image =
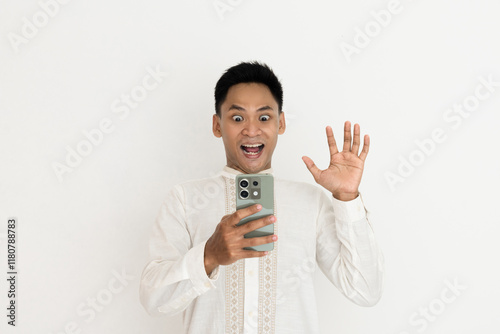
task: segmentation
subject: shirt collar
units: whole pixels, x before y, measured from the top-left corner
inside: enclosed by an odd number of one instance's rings
[[[226,165],[226,167],[225,165],[220,173],[220,174],[228,178],[232,178],[234,179],[236,175],[243,174],[241,171],[231,168]],[[273,170],[272,168],[268,168],[257,173],[260,174],[265,174],[263,173],[273,174]]]

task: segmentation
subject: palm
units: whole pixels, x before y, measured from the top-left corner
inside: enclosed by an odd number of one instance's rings
[[[343,151],[339,152],[337,148],[332,129],[328,126],[326,130],[330,153],[330,163],[327,169],[321,171],[309,157],[304,156],[303,159],[307,167],[313,176],[316,182],[331,192],[336,199],[347,200],[354,199],[358,194],[358,188],[361,181],[364,166],[364,162],[368,153],[369,145],[369,138],[366,134],[364,138],[363,148],[358,157],[360,142],[360,129],[357,123],[354,127],[354,139],[351,147],[351,127],[350,122],[346,122],[344,128],[344,140]]]

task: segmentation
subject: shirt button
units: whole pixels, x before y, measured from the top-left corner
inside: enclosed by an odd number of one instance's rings
[[[249,276],[252,277],[254,276],[254,271],[252,270],[249,271]]]
[[[252,317],[253,316],[253,312],[251,311],[249,311],[248,314],[249,317]]]
[[[209,282],[206,282],[205,285],[205,287],[209,288],[211,286]]]

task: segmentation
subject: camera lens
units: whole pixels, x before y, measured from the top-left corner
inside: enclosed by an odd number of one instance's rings
[[[258,181],[253,181],[253,186],[258,186],[259,182],[258,184]]]
[[[248,191],[244,190],[243,189],[240,193],[240,197],[244,199],[248,198],[249,194]]]
[[[246,179],[242,179],[240,182],[240,186],[243,188],[249,187],[248,186],[249,184],[247,180]]]

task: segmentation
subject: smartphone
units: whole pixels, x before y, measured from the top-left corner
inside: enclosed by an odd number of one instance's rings
[[[261,204],[262,208],[260,211],[242,219],[237,225],[241,225],[254,220],[274,214],[274,180],[272,174],[240,174],[236,176],[236,208],[237,210],[256,204]],[[270,224],[245,234],[244,238],[260,237],[274,234],[274,224]],[[274,249],[274,242],[250,247],[246,247],[243,249],[262,251],[269,251]]]

